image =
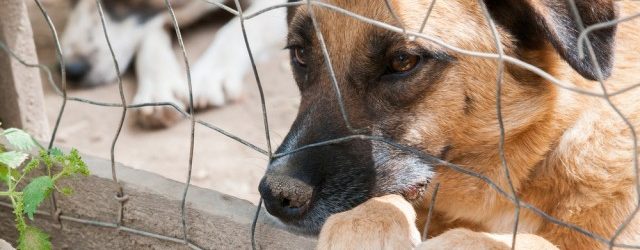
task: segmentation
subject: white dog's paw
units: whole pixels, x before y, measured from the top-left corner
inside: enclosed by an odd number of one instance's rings
[[[180,109],[185,111],[186,103],[188,103],[188,90],[185,71],[178,61],[172,49],[171,37],[163,28],[164,19],[159,17],[147,28],[139,50],[137,55],[136,64],[138,83],[138,89],[132,104],[160,103],[169,103]],[[147,128],[162,128],[171,126],[182,119],[183,115],[171,105],[151,105],[135,109],[136,122],[141,126]]]
[[[182,119],[183,115],[172,106],[168,105],[163,105],[159,106],[147,106],[136,109],[135,114],[137,124],[145,128],[165,128],[171,126]],[[171,93],[156,93],[159,95],[150,95],[144,96],[138,95],[134,100],[134,104],[153,103],[171,103],[184,111],[184,105]]]
[[[166,82],[162,83],[162,80],[146,84],[140,84],[139,89],[134,99],[133,104],[162,103],[170,103],[180,109],[186,111],[185,100],[188,100],[188,95],[186,92],[186,86],[180,86],[187,83],[174,79],[175,82]],[[136,123],[142,127],[151,129],[168,127],[183,119],[183,115],[171,105],[151,105],[135,109]]]
[[[237,70],[240,68],[244,68],[244,65],[238,65],[236,69],[231,69],[228,67],[215,67],[215,63],[205,62],[199,62],[194,68],[192,78],[193,84],[194,106],[197,109],[203,109],[211,107],[220,107],[233,101],[238,99],[242,94],[243,85],[242,81],[244,76],[244,70]]]

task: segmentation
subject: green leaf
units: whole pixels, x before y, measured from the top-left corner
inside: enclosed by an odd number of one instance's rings
[[[11,128],[6,130],[2,133],[10,144],[17,149],[23,151],[27,152],[37,145],[33,138],[27,133],[19,129]]]
[[[8,152],[0,153],[0,164],[2,164],[9,167],[14,169],[19,167],[29,156],[28,154],[22,152],[14,151],[10,151]]]
[[[29,219],[33,220],[33,215],[36,211],[38,207],[42,202],[49,194],[53,188],[54,183],[52,179],[48,176],[41,176],[34,179],[25,187],[23,191],[24,198],[24,212],[28,215]]]
[[[48,235],[39,229],[31,226],[27,226],[27,227],[23,234],[20,235],[18,249],[23,250],[48,250],[53,249]]]

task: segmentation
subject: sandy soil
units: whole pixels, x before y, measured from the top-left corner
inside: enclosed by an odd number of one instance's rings
[[[216,190],[257,203],[259,198],[257,186],[267,164],[267,157],[229,138],[203,126],[197,125],[194,155],[192,184]],[[189,151],[189,122],[185,120],[170,128],[161,130],[144,130],[134,124],[131,111],[127,116],[123,129],[115,149],[115,160],[128,166],[156,173],[181,182],[186,181],[187,175]],[[55,143],[59,146],[76,148],[86,154],[109,159],[111,144],[117,129],[122,110],[118,108],[100,107],[78,102],[68,102]],[[299,99],[297,89],[291,77],[286,61],[287,55],[283,50],[257,66],[265,91],[272,142],[274,149],[286,134],[296,112]],[[220,127],[262,148],[266,148],[266,142],[258,90],[252,74],[245,76],[245,95],[242,100],[222,108],[214,109],[196,113],[196,117]],[[56,61],[51,37],[39,12],[31,6],[30,11],[40,62],[54,67]],[[186,43],[190,56],[194,59],[208,44],[220,22],[187,31]],[[103,102],[119,102],[118,86],[114,83],[99,88],[70,90],[69,95]],[[63,29],[69,9],[67,2],[50,0],[44,2],[58,28]],[[52,128],[63,100],[58,96],[45,84],[45,96],[49,121]],[[134,73],[130,72],[123,78],[127,100],[131,100],[136,89]]]

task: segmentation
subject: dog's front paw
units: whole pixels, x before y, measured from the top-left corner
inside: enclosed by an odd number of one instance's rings
[[[351,210],[333,215],[327,220],[320,233],[318,249],[411,249],[417,245],[420,241],[420,235],[415,224],[416,214],[411,204],[398,195],[388,195],[381,197],[373,198]]]
[[[180,90],[179,86],[182,82],[163,84],[160,81],[153,83],[140,83],[138,91],[133,101],[133,105],[146,104],[151,104],[142,107],[136,108],[134,113],[137,124],[144,128],[154,129],[170,127],[179,121],[183,119],[183,115],[174,108],[176,107],[182,110],[185,110],[185,106],[186,90]],[[176,106],[164,105],[154,105],[152,104],[169,103]],[[175,88],[170,86],[176,86]]]
[[[211,107],[220,107],[239,98],[242,93],[242,82],[244,75],[246,66],[244,61],[240,63],[234,63],[232,59],[226,62],[226,65],[216,65],[216,61],[199,61],[195,66],[193,72],[193,83],[194,105],[196,109],[203,109]]]
[[[168,33],[162,28],[163,19],[157,19],[155,26],[149,27],[140,46],[140,49],[137,54],[136,67],[138,82],[138,89],[132,104],[169,103],[184,111],[188,100],[188,90],[185,72],[177,60],[171,45],[171,39]],[[146,128],[162,128],[171,126],[182,119],[183,115],[172,106],[166,105],[150,105],[135,109],[136,120],[139,125]]]

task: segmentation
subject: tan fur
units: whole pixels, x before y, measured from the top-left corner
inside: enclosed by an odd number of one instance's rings
[[[493,234],[474,232],[470,230],[461,228],[457,228],[446,232],[437,237],[422,243],[416,249],[422,250],[441,249],[498,249],[503,250],[511,249],[512,238],[512,234]],[[517,242],[516,249],[521,250],[531,250],[558,249],[556,246],[543,239],[542,237],[530,234],[518,234],[516,241]]]
[[[415,247],[420,241],[420,235],[417,229],[414,225],[416,218],[415,212],[411,205],[398,195],[390,195],[382,197],[374,198],[349,211],[333,215],[327,220],[319,237],[319,242],[318,249],[332,249],[336,250],[341,249],[351,249],[356,246],[361,249],[409,249]],[[392,235],[386,232],[394,232]]]
[[[506,137],[505,152],[512,181],[520,198],[561,221],[575,225],[608,239],[636,207],[635,178],[632,162],[632,139],[630,130],[604,99],[569,92],[513,65],[508,65],[503,79],[502,102]],[[438,91],[413,106],[419,113],[405,137],[407,141],[428,149],[427,153],[435,155],[437,149],[447,144],[453,146],[445,159],[488,177],[510,194],[510,190],[501,164],[498,148],[499,133],[496,112],[496,61],[456,54],[458,60],[439,81]],[[444,167],[437,167],[434,182],[441,183],[436,205],[436,215],[430,235],[436,235],[460,225],[473,225],[472,229],[496,234],[490,235],[459,229],[448,231],[422,244],[421,249],[479,248],[504,249],[509,246],[497,234],[511,232],[515,215],[514,205],[483,181]],[[437,2],[424,33],[439,38],[452,45],[469,50],[491,52],[496,51],[489,27],[476,1],[454,0]],[[383,224],[407,219],[396,211],[371,209],[372,203],[368,202],[350,211],[330,217],[320,237],[320,249],[332,249],[331,244],[342,244],[341,239],[350,242],[378,237],[392,237],[378,232],[376,222]],[[564,249],[602,249],[605,245],[580,233],[552,223],[523,208],[520,215],[520,232],[537,235],[520,235],[523,249],[540,249],[553,246],[544,239]],[[350,63],[348,55],[340,52],[353,50],[371,27],[337,13],[316,9],[337,74]],[[620,24],[617,31],[614,71],[605,84],[609,93],[636,84],[640,70],[640,36],[637,30],[640,20]],[[601,93],[599,83],[583,79],[548,44],[537,50],[520,55],[521,59],[542,68],[569,86]],[[430,1],[393,1],[393,5],[405,26],[412,31],[418,28]],[[394,23],[381,1],[358,5],[349,1],[330,1],[335,5],[378,20]],[[640,91],[636,90],[611,98],[633,125],[640,125]],[[640,245],[640,219],[634,219],[615,243]],[[640,12],[639,4],[629,1],[617,2],[621,18]],[[457,116],[449,111],[462,108],[465,93],[475,102],[470,116]],[[506,54],[513,55],[517,49],[508,34],[499,30]],[[423,209],[418,212],[418,225],[422,226],[431,197],[427,195]],[[369,232],[364,232],[359,223],[370,218]],[[390,233],[404,232],[407,228],[383,227]],[[422,46],[435,48],[439,46],[420,39]],[[516,79],[532,79],[528,84]],[[358,244],[376,244],[368,240]],[[526,87],[533,82],[537,87]]]

